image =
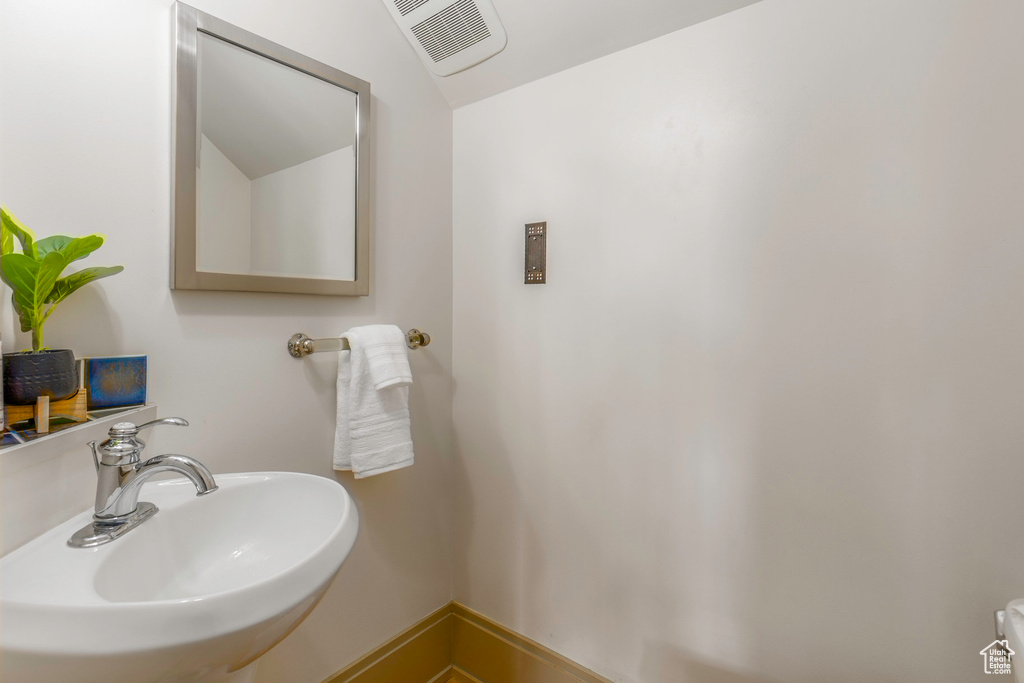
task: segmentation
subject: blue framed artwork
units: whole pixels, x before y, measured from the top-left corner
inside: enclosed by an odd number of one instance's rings
[[[88,411],[146,404],[147,397],[148,355],[133,356],[93,357],[85,358],[88,396]]]

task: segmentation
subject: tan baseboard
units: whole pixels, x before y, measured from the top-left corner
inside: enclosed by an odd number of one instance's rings
[[[450,673],[452,658],[452,604],[448,604],[418,622],[383,645],[327,679],[323,683],[436,683],[448,682],[445,674]]]
[[[611,683],[610,681],[545,647],[458,603],[452,603],[453,620],[453,664],[455,669],[474,677],[482,683]]]
[[[553,651],[455,602],[441,608],[340,672],[330,677],[323,683],[612,683],[607,679],[584,668]]]
[[[453,666],[451,673],[451,677],[449,683],[484,683],[481,680]]]

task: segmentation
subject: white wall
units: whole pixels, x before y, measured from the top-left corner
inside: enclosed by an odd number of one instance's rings
[[[291,167],[252,180],[252,225],[251,260],[253,272],[347,280],[355,280],[355,155],[353,146],[347,146]]]
[[[374,98],[375,266],[372,296],[360,298],[173,291],[168,290],[171,14],[169,0],[48,0],[2,0],[0,55],[0,201],[40,234],[106,232],[110,241],[82,265],[124,264],[125,272],[75,293],[48,322],[47,341],[85,355],[150,353],[150,396],[165,414],[190,418],[192,427],[161,435],[161,447],[196,456],[215,471],[292,470],[335,476],[352,492],[361,510],[361,535],[337,580],[312,616],[261,663],[261,681],[318,682],[450,599],[451,517],[451,228],[451,112],[379,1],[191,0],[200,9],[372,82]],[[330,468],[336,359],[327,353],[296,361],[285,352],[287,337],[300,330],[315,336],[333,335],[359,323],[391,322],[432,332],[432,346],[411,355],[416,382],[411,391],[416,464],[411,468],[358,482]],[[4,348],[26,345],[25,335],[15,333],[8,297],[2,296]],[[93,487],[93,479],[54,485]]]
[[[203,134],[200,146],[200,163],[196,170],[198,216],[197,225],[196,267],[200,271],[230,273],[250,273],[252,182]]]
[[[978,651],[992,641],[991,610],[1024,593],[1024,552],[1017,526],[1024,513],[1024,351],[1021,298],[1024,293],[1024,87],[1024,3],[957,0],[768,0],[455,111],[455,263],[456,599],[619,682],[740,683],[770,678],[793,683],[984,680]],[[522,285],[523,224],[548,220],[548,285]]]

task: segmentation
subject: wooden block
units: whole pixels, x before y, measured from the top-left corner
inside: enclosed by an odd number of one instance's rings
[[[37,397],[35,408],[35,431],[40,434],[45,434],[49,432],[50,400],[48,396]]]
[[[51,404],[50,412],[52,417],[65,417],[77,421],[87,421],[87,407],[88,395],[86,390],[80,389],[75,395],[67,399]]]
[[[38,421],[35,423],[43,428],[35,430],[39,433],[49,433],[49,417],[65,417],[76,421],[83,422],[87,420],[87,392],[81,388],[74,396],[60,401],[50,402],[48,397],[40,397],[35,405],[21,406],[5,405],[5,424],[9,429],[13,424],[34,418]],[[47,417],[45,421],[40,421],[37,414],[39,410],[39,402],[45,399],[47,406]]]

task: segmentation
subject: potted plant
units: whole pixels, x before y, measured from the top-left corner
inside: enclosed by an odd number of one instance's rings
[[[44,347],[44,324],[57,306],[79,288],[95,280],[122,272],[122,266],[88,268],[62,276],[69,264],[89,255],[104,243],[104,236],[96,234],[78,238],[58,235],[40,239],[5,208],[0,208],[0,278],[12,291],[13,306],[20,319],[21,331],[32,333],[32,350],[3,355],[3,380],[4,402],[13,405],[33,404],[39,396],[48,396],[55,401],[73,396],[79,387],[74,352],[68,349],[52,350]],[[21,253],[15,251],[15,239],[20,243]]]

